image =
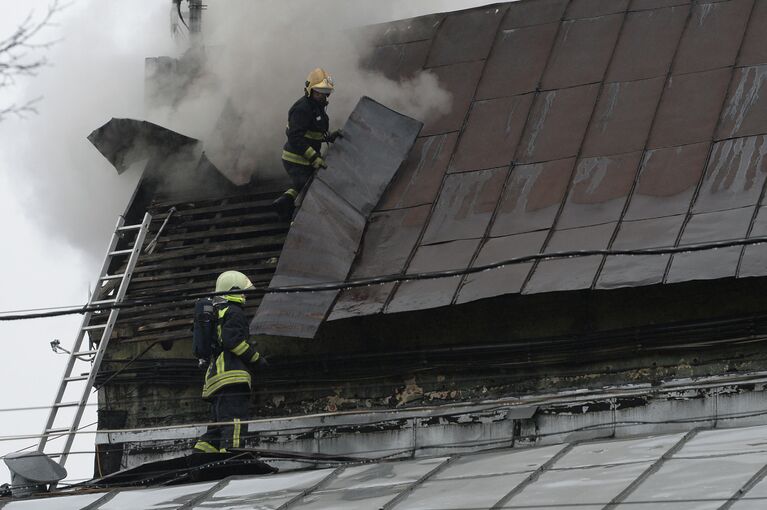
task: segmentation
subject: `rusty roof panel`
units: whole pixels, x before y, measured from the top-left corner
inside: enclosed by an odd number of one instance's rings
[[[518,158],[520,163],[533,163],[568,158],[578,154],[600,87],[595,84],[541,93],[536,99],[531,112],[531,116],[521,142]]]
[[[764,27],[767,26],[767,0],[756,0],[753,13],[742,46],[737,63],[740,66],[751,66],[767,63],[767,32]]]
[[[557,229],[564,229],[617,221],[622,211],[638,170],[641,151],[617,156],[607,157],[588,158],[579,161],[573,179],[573,183],[557,225]]]
[[[486,59],[493,44],[498,27],[506,12],[507,5],[498,5],[457,12],[448,15],[441,25],[432,45],[426,68]]]
[[[667,84],[650,138],[649,148],[668,147],[696,143],[711,139],[719,116],[719,108],[725,96],[731,73],[729,69],[711,71],[677,76],[673,76]]]
[[[410,79],[424,67],[431,44],[429,40],[409,43],[374,47],[369,55],[363,60],[362,65],[367,68],[381,72],[388,78],[395,81]]]
[[[767,267],[767,244],[759,244],[745,247],[740,266],[739,276],[743,277],[756,276],[764,276],[764,267]],[[767,236],[767,207],[760,207],[755,219],[752,230],[749,237],[760,237]]]
[[[398,273],[404,270],[408,258],[419,238],[427,219],[430,209],[430,205],[374,213],[369,219],[366,233],[354,266],[352,277],[357,278],[372,277]]]
[[[526,28],[502,30],[499,34],[490,56],[487,62],[477,94],[477,99],[487,99],[522,94],[535,91],[538,86],[555,38],[560,23],[550,23]]]
[[[670,283],[700,279],[712,279],[735,276],[742,248],[737,246],[730,248],[722,248],[715,250],[677,254],[673,256],[672,264],[666,281]],[[680,245],[736,239],[745,237],[754,212],[754,206],[745,208],[693,215],[685,228]]]
[[[730,0],[722,2],[697,4],[692,6],[692,16],[681,40],[673,70],[674,74],[697,72],[719,68],[733,65],[740,47],[754,0]]]
[[[597,82],[602,80],[612,53],[615,42],[618,36],[624,15],[620,14],[595,18],[567,21],[563,22],[545,73],[542,82],[542,88],[546,90],[556,89]]]
[[[443,13],[438,13],[415,18],[385,23],[372,27],[370,35],[374,44],[379,45],[385,45],[405,43],[432,39],[436,34],[439,27],[446,15]]]
[[[626,220],[633,220],[686,213],[689,208],[691,200],[704,169],[711,144],[707,142],[698,144],[646,151],[638,182],[626,215]]]
[[[607,75],[607,81],[626,81],[666,76],[686,21],[690,6],[678,6],[663,9],[634,12],[628,14]]]
[[[423,242],[427,244],[436,243],[460,239],[479,238],[484,235],[497,204],[508,173],[508,168],[494,169],[448,175],[425,234]]]
[[[479,273],[468,275],[460,289],[456,302],[461,303],[512,293],[519,293],[533,263],[510,265]],[[488,239],[486,243],[481,249],[479,254],[472,267],[491,264],[515,258],[539,253],[547,236],[547,230],[529,233]]]
[[[533,93],[520,96],[508,97],[475,102],[472,106],[468,119],[449,170],[451,172],[486,169],[507,166],[511,164],[533,100]]]
[[[422,132],[423,136],[446,133],[460,130],[462,126],[467,112],[474,96],[484,65],[483,61],[456,64],[438,67],[430,71],[436,75],[441,86],[452,95],[452,103],[450,111],[431,119],[426,119],[426,123]]]
[[[523,294],[583,289],[590,288],[601,263],[602,257],[598,256],[587,256],[574,258],[542,261],[536,268],[528,283],[523,290]],[[545,250],[546,253],[579,250],[587,250],[606,249],[616,226],[615,222],[602,225],[559,231],[555,232]]]
[[[717,133],[717,139],[730,138],[767,133],[767,88],[764,84],[767,80],[767,65],[762,66],[750,67],[736,70],[733,85],[730,90],[722,115],[722,120]]]
[[[394,282],[380,285],[373,285],[344,290],[340,294],[327,321],[340,320],[360,316],[374,315],[382,312],[385,305],[395,286]]]
[[[458,138],[458,132],[419,138],[403,166],[398,172],[385,194],[378,208],[385,209],[400,208],[432,203],[435,199]]]
[[[618,82],[606,84],[598,101],[592,122],[584,142],[582,157],[611,155],[640,150],[645,147],[647,137],[665,81],[664,77],[625,83]]]
[[[563,160],[514,167],[512,172],[491,231],[491,236],[502,236],[551,228],[561,202],[566,192],[573,170],[575,160],[572,158]]]
[[[522,0],[510,4],[508,11],[501,25],[502,30],[556,22],[560,21],[568,3],[568,0]]]
[[[714,144],[712,152],[700,191],[693,210],[695,213],[737,208],[756,204],[762,192],[767,172],[767,137],[753,137],[732,139]]]
[[[687,5],[691,4],[691,0],[632,0],[631,4],[629,8],[632,11],[638,11],[652,9],[656,9],[674,6]]]
[[[629,5],[629,0],[571,0],[565,15],[565,19],[589,18],[624,12],[626,11]]]
[[[402,282],[384,313],[393,313],[434,308],[451,304],[454,295],[460,283],[461,277],[451,277],[423,280]],[[422,246],[418,249],[408,269],[408,274],[458,269],[464,269],[468,267],[479,245],[480,239],[455,241],[436,245]]]

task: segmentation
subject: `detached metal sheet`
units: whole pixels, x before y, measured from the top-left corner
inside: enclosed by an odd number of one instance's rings
[[[419,122],[391,110],[369,98],[363,96],[343,128],[345,136],[332,146],[327,156],[328,168],[317,173],[308,190],[285,243],[271,287],[316,284],[343,281],[348,276],[359,247],[367,220],[392,178],[405,160],[422,126]],[[266,294],[251,325],[252,334],[313,338],[336,298],[338,291],[287,294]]]

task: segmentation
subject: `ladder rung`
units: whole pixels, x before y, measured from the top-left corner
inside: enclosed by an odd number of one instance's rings
[[[74,352],[73,355],[76,356],[92,355],[97,353],[99,351],[95,350],[89,350],[87,351],[82,351]]]
[[[125,276],[124,272],[123,274],[111,275],[106,275],[100,278],[101,281],[108,280],[121,279]]]
[[[55,429],[51,428],[53,429],[46,429],[45,433],[50,434],[56,434],[70,431],[70,428],[59,428]]]
[[[88,331],[102,329],[106,328],[107,324],[105,323],[106,324],[98,325],[93,325],[87,326],[82,328],[83,331]]]
[[[133,253],[133,249],[129,249],[125,250],[118,250],[110,252],[109,253],[110,256],[127,255]]]
[[[94,301],[90,302],[90,305],[104,304],[113,303],[117,301],[114,299],[109,299],[107,300],[102,300]]]
[[[64,378],[64,382],[71,382],[87,380],[89,377],[88,375],[85,375],[81,376],[73,376]]]
[[[141,228],[143,224],[137,224],[139,225],[135,225],[123,226],[118,228],[117,231],[124,231],[137,230]]]
[[[78,402],[61,402],[63,403],[58,403],[54,404],[54,407],[73,407],[78,406],[81,404]]]

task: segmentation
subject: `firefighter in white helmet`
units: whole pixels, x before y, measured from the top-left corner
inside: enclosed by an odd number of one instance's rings
[[[210,402],[211,422],[232,422],[226,425],[208,427],[207,432],[195,443],[194,450],[199,453],[216,453],[225,452],[228,447],[236,448],[241,446],[241,420],[247,417],[251,385],[251,375],[248,369],[255,363],[260,362],[260,355],[249,342],[249,322],[243,309],[246,298],[240,291],[250,289],[253,285],[247,276],[237,271],[226,271],[217,278],[215,293],[232,292],[216,298],[216,333],[215,345],[205,377],[202,398]]]
[[[325,69],[317,68],[310,73],[305,83],[304,96],[293,105],[288,113],[287,138],[282,154],[283,165],[293,182],[293,187],[289,189],[274,202],[274,206],[281,218],[287,220],[291,218],[294,212],[295,200],[314,172],[327,167],[321,153],[322,143],[334,143],[342,134],[340,130],[329,133],[329,118],[326,112],[329,96],[334,90],[333,79]]]

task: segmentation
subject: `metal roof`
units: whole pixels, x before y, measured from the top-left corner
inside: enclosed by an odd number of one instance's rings
[[[378,509],[383,508],[433,510],[496,508],[618,508],[731,509],[740,510],[764,508],[767,491],[764,439],[767,435],[767,426],[736,429],[696,429],[687,433],[628,439],[586,441],[523,449],[500,449],[488,452],[423,459],[347,466],[334,469],[299,471],[256,477],[231,477],[220,482],[136,490],[118,490],[105,494],[90,494],[11,502],[3,510],[46,509],[156,509],[317,509]]]
[[[390,77],[406,78],[423,69],[435,74],[453,97],[452,110],[427,121],[413,149],[370,218],[350,278],[464,269],[517,257],[561,251],[659,248],[746,238],[767,233],[763,200],[767,170],[767,94],[762,92],[767,76],[767,0],[525,0],[375,26],[375,48],[367,63]],[[702,252],[647,256],[596,256],[532,262],[465,276],[382,285],[342,292],[327,320],[439,307],[507,294],[614,288],[698,280],[766,275],[767,247],[737,246]]]

